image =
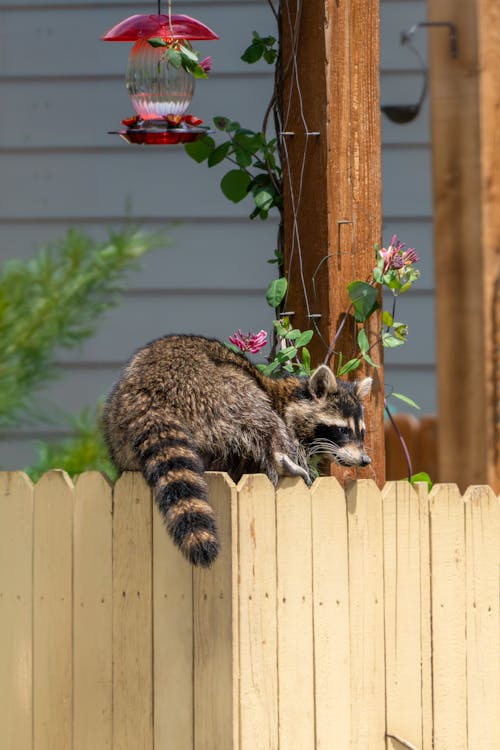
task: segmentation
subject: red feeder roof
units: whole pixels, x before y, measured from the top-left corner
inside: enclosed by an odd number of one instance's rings
[[[197,20],[186,15],[171,15],[172,29],[170,25],[168,15],[155,15],[135,15],[125,19],[113,27],[102,37],[102,41],[120,41],[133,42],[143,39],[158,37],[169,39],[207,40],[214,40],[220,38],[209,27]]]

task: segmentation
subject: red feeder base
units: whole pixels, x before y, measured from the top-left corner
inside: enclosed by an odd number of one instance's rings
[[[195,141],[208,131],[205,129],[195,132],[174,130],[173,129],[162,131],[151,131],[140,129],[130,129],[119,131],[110,131],[110,134],[118,134],[129,143],[143,145],[173,145]]]

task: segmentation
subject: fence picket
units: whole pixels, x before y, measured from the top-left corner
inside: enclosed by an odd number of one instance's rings
[[[432,645],[431,622],[431,582],[430,549],[429,508],[428,486],[423,483],[416,483],[415,488],[419,502],[420,568],[420,583],[419,587],[420,599],[420,609],[421,659],[422,666],[421,681],[422,733],[422,750],[433,750],[433,707],[432,684]]]
[[[385,700],[383,550],[382,495],[372,480],[362,480],[348,485],[346,490],[348,517],[350,621],[351,645],[350,649],[351,669],[351,750],[385,750]]]
[[[2,534],[0,549],[0,706],[1,745],[6,750],[31,750],[32,746],[32,575],[33,487],[31,482],[22,472],[0,472],[0,530]]]
[[[193,750],[193,606],[192,567],[175,546],[167,533],[160,513],[155,503],[153,507],[153,599],[154,681],[154,750]]]
[[[239,621],[245,624],[240,633],[240,750],[278,750],[278,701],[277,646],[276,579],[276,522],[275,489],[265,475],[253,475],[244,477],[238,487],[239,534],[238,538],[239,554]]]
[[[465,572],[464,503],[456,484],[434,486],[430,496],[430,523],[432,579],[432,632],[433,680],[434,746],[440,750],[465,750],[467,745],[466,665]]]
[[[387,484],[383,491],[384,539],[385,658],[386,684],[386,710],[387,732],[389,736],[399,736],[418,748],[422,748],[422,681],[420,576],[421,572],[420,547],[419,499],[408,481]],[[388,748],[399,748],[390,740]]]
[[[239,726],[237,674],[238,676],[238,607],[237,516],[236,487],[227,475],[215,472],[207,474],[210,498],[216,514],[222,549],[211,569],[193,568],[194,668],[194,750],[231,750],[238,748]]]
[[[33,640],[33,660],[34,680],[33,697],[35,750],[67,750],[72,747],[72,543],[74,488],[68,476],[63,471],[51,471],[43,476],[34,487],[33,612],[34,629]]]
[[[466,520],[467,646],[467,727],[469,747],[484,750],[498,750],[500,746],[500,673],[498,667],[500,647],[499,583],[498,572],[500,568],[500,501],[489,487],[470,487],[464,496]]]
[[[134,473],[124,473],[115,485],[114,494],[113,533],[113,750],[129,750],[134,747],[143,750],[153,750],[153,687],[152,666],[153,662],[152,617],[152,503],[151,494],[142,477]]]
[[[279,747],[288,750],[313,750],[315,742],[314,731],[314,672],[312,606],[311,495],[301,479],[288,479],[281,480],[276,495],[277,571],[278,581],[277,597],[278,605]]]
[[[73,750],[111,750],[112,746],[112,487],[103,475],[95,472],[81,474],[75,484],[74,537],[73,654],[74,674],[73,678],[74,694],[73,728],[74,734]]]
[[[350,747],[350,662],[348,559],[346,498],[343,489],[337,481],[329,478],[316,479],[312,489],[313,614],[314,620],[314,655],[316,734],[316,750],[343,750]]]

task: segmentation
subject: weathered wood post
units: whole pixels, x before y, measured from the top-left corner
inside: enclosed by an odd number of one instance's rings
[[[346,284],[357,279],[365,280],[373,269],[375,260],[374,245],[381,241],[381,138],[379,82],[379,3],[372,0],[309,0],[305,3],[295,0],[281,2],[282,80],[282,113],[284,180],[284,239],[285,269],[290,285],[286,310],[294,311],[293,324],[302,329],[317,327],[321,335],[311,347],[315,365],[321,362],[349,305]],[[368,469],[359,472],[360,476],[374,476],[380,486],[385,479],[385,463],[383,423],[383,358],[381,345],[375,344],[370,354],[380,368],[364,368],[375,380],[374,394],[367,404],[368,442],[372,463]],[[345,327],[335,349],[344,353],[345,362],[353,356],[356,339],[356,324],[352,318]],[[375,329],[381,322],[377,314],[372,324],[371,342],[375,342]],[[337,468],[335,474],[342,478],[346,472]]]
[[[500,488],[500,107],[500,4],[495,0],[432,0],[428,5],[429,21],[452,21],[458,28],[458,58],[451,58],[445,29],[430,33],[434,194],[434,224],[436,265],[439,415],[439,480],[457,482],[463,490],[470,483],[488,483],[498,492]]]

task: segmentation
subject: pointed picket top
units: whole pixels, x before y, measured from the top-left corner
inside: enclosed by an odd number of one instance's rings
[[[43,474],[35,485],[37,489],[42,489],[49,486],[52,486],[57,489],[65,487],[73,492],[74,487],[73,482],[67,473],[67,472],[61,469],[53,469]]]
[[[261,491],[268,492],[270,488],[274,491],[274,486],[268,477],[264,474],[244,474],[239,481],[236,487],[237,492],[248,492],[248,493]]]
[[[463,496],[464,502],[471,502],[475,504],[480,504],[484,502],[487,506],[500,502],[500,499],[489,485],[469,485],[466,490]]]
[[[433,500],[440,495],[444,495],[445,493],[454,494],[461,496],[461,493],[457,483],[441,483],[433,486],[432,490],[429,494],[430,499]]]
[[[83,485],[94,486],[97,491],[100,487],[106,492],[113,487],[113,482],[106,473],[98,471],[85,471],[74,478],[75,488]]]
[[[327,492],[336,493],[340,492],[344,495],[344,489],[336,477],[322,476],[318,476],[314,481],[310,488],[311,493],[313,496],[317,494]]]
[[[18,470],[20,471],[0,471],[0,493],[7,496],[22,488],[27,489],[33,489],[33,483],[30,477],[25,472]]]
[[[291,493],[294,492],[304,493],[309,491],[309,489],[301,477],[291,477],[285,476],[280,478],[277,488],[277,492],[284,491]]]
[[[395,491],[404,493],[408,492],[416,497],[418,494],[416,488],[406,479],[399,480],[395,480],[387,481],[381,489],[382,497],[384,497],[391,493]],[[424,485],[426,483],[418,483]]]
[[[227,472],[217,471],[208,471],[204,473],[210,487],[213,484],[220,487],[220,483],[222,483],[232,490],[236,490],[236,485]]]

